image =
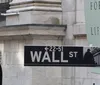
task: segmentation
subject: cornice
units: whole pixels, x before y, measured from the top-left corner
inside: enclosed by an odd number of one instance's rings
[[[28,11],[32,10],[39,11],[55,11],[58,12],[56,11],[61,12],[62,11],[61,2],[62,1],[57,0],[53,0],[55,1],[51,0],[52,1],[49,0],[48,1],[44,0],[36,0],[32,1],[34,0],[28,0],[30,1],[16,2],[14,4],[14,1],[10,3],[10,8],[11,9],[7,10],[7,13],[17,12]],[[8,15],[9,15],[9,14],[8,13]]]
[[[13,36],[23,36],[30,35],[35,36],[33,35],[38,36],[53,36],[64,37],[65,35],[66,25],[57,25],[45,24],[47,25],[41,24],[26,24],[22,25],[18,25],[8,26],[0,27],[0,37],[4,37],[4,36],[8,37]]]

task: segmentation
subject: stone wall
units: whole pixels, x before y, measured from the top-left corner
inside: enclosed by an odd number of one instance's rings
[[[39,40],[37,39],[31,39],[23,40],[25,39],[17,40],[19,39],[15,40],[5,40],[0,42],[0,48],[1,46],[0,50],[2,50],[2,60],[3,76],[3,85],[50,85],[52,84],[57,85],[61,85],[61,68],[59,67],[30,67],[32,66],[28,67],[24,67],[24,46],[27,45],[61,45],[61,40],[53,40],[45,39],[44,37],[44,40],[40,39]]]
[[[0,41],[0,46],[1,46],[0,50],[2,50],[2,58],[3,76],[3,85],[92,85],[93,83],[97,83],[95,84],[98,85],[100,84],[99,78],[100,80],[100,76],[98,74],[94,74],[90,71],[94,68],[76,67],[24,67],[24,45],[88,45],[87,42],[86,37],[82,35],[83,36],[79,35],[75,37],[73,35],[73,28],[76,29],[78,29],[77,28],[76,24],[81,30],[81,25],[85,24],[84,14],[84,0],[62,0],[62,24],[67,24],[67,28],[66,33],[65,43],[62,43],[62,40],[52,38],[47,36],[45,40],[45,37],[39,37],[28,39],[23,38],[21,39],[17,38],[17,39],[3,40]],[[29,23],[31,22],[27,20],[33,19],[34,21],[38,19],[33,17],[25,18],[25,21],[23,21],[25,16],[27,16],[22,13],[24,13],[26,14],[25,12],[21,12],[20,16],[23,16],[19,18],[15,16],[9,16],[6,18],[10,20],[7,21],[7,25],[14,25],[17,23],[18,25],[20,20],[22,22],[19,24],[23,24]],[[45,12],[44,14],[42,11],[42,17],[40,16],[42,20],[43,20]],[[31,14],[29,10],[27,13],[27,15],[29,15]],[[59,17],[57,14],[57,17],[61,18]],[[50,12],[46,13],[49,14],[49,13]],[[13,23],[13,24],[11,23],[12,21]],[[51,13],[50,16],[52,15]],[[82,42],[84,41],[85,43]],[[18,0],[14,0],[16,1]],[[42,23],[44,23],[43,21]],[[61,14],[61,11],[60,12]],[[56,16],[55,14],[54,15]],[[17,19],[19,20],[16,20]]]
[[[63,16],[63,24],[67,24],[68,26],[66,27],[68,27],[66,31],[66,42],[67,44],[67,40],[71,40],[69,41],[74,43],[70,43],[70,45],[87,46],[88,46],[86,35],[86,33],[84,29],[85,29],[85,23],[84,8],[84,0],[62,0]],[[94,69],[96,68],[86,67],[62,67],[62,81],[63,85],[93,85],[94,82],[96,84],[94,85],[98,85],[100,84],[99,79],[100,81],[100,75],[98,74],[93,73],[93,69]],[[75,30],[75,35],[74,33]]]
[[[84,8],[84,0],[62,0],[62,4],[63,16],[63,24],[67,24],[66,37],[66,44],[75,45],[83,45],[87,46],[88,45],[86,37],[85,24]],[[69,40],[69,44],[68,42]]]

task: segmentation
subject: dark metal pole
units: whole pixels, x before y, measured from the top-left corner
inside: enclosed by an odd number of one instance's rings
[[[95,83],[92,84],[95,85]]]
[[[2,66],[0,64],[0,85],[2,85]]]

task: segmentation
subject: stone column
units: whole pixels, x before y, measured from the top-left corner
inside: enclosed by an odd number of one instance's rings
[[[67,24],[67,25],[66,35],[65,44],[69,45],[73,45],[74,44],[73,35],[73,29],[75,22],[76,24],[75,10],[75,0],[62,0],[62,4],[63,16],[63,24]]]
[[[61,19],[62,21],[62,16],[61,1],[59,0],[13,0],[10,4],[10,8],[5,15],[6,15],[6,25],[11,25],[26,24],[34,24],[32,23],[37,24],[60,24],[62,23]]]
[[[74,25],[74,30],[73,28],[75,39],[75,41],[76,45],[87,46],[88,46],[88,44],[86,36],[85,22],[85,17],[84,13],[85,15],[84,10],[84,0],[76,0],[76,23]]]

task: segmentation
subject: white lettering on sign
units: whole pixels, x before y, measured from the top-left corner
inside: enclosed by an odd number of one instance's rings
[[[52,60],[53,58],[52,62],[61,62],[59,60],[55,60],[55,52],[53,52],[52,55]]]
[[[73,56],[77,57],[77,53],[79,52],[75,52],[71,51],[69,53],[69,57],[72,58]]]
[[[58,56],[57,57],[55,51],[52,52],[51,57],[48,51],[43,52],[41,51],[30,51],[30,53],[32,61],[33,62],[37,61],[38,62],[45,62],[43,61],[53,62],[60,63],[58,62],[68,63],[68,60],[65,60],[64,57],[64,52],[59,52],[60,54],[60,58],[58,60],[56,59]],[[78,52],[74,51],[70,51],[69,54],[69,56],[70,58],[77,57]]]
[[[39,51],[39,55],[37,51],[34,52],[34,56],[33,53],[33,51],[30,51],[30,53],[32,61],[33,62],[34,62],[36,58],[37,62],[40,62],[40,58],[41,58],[42,51]]]
[[[42,61],[43,62],[46,60],[48,60],[48,62],[51,62],[50,57],[47,51],[44,53],[44,55]]]
[[[67,62],[68,64],[68,60],[64,60],[63,57],[63,52],[61,52],[61,62]]]

